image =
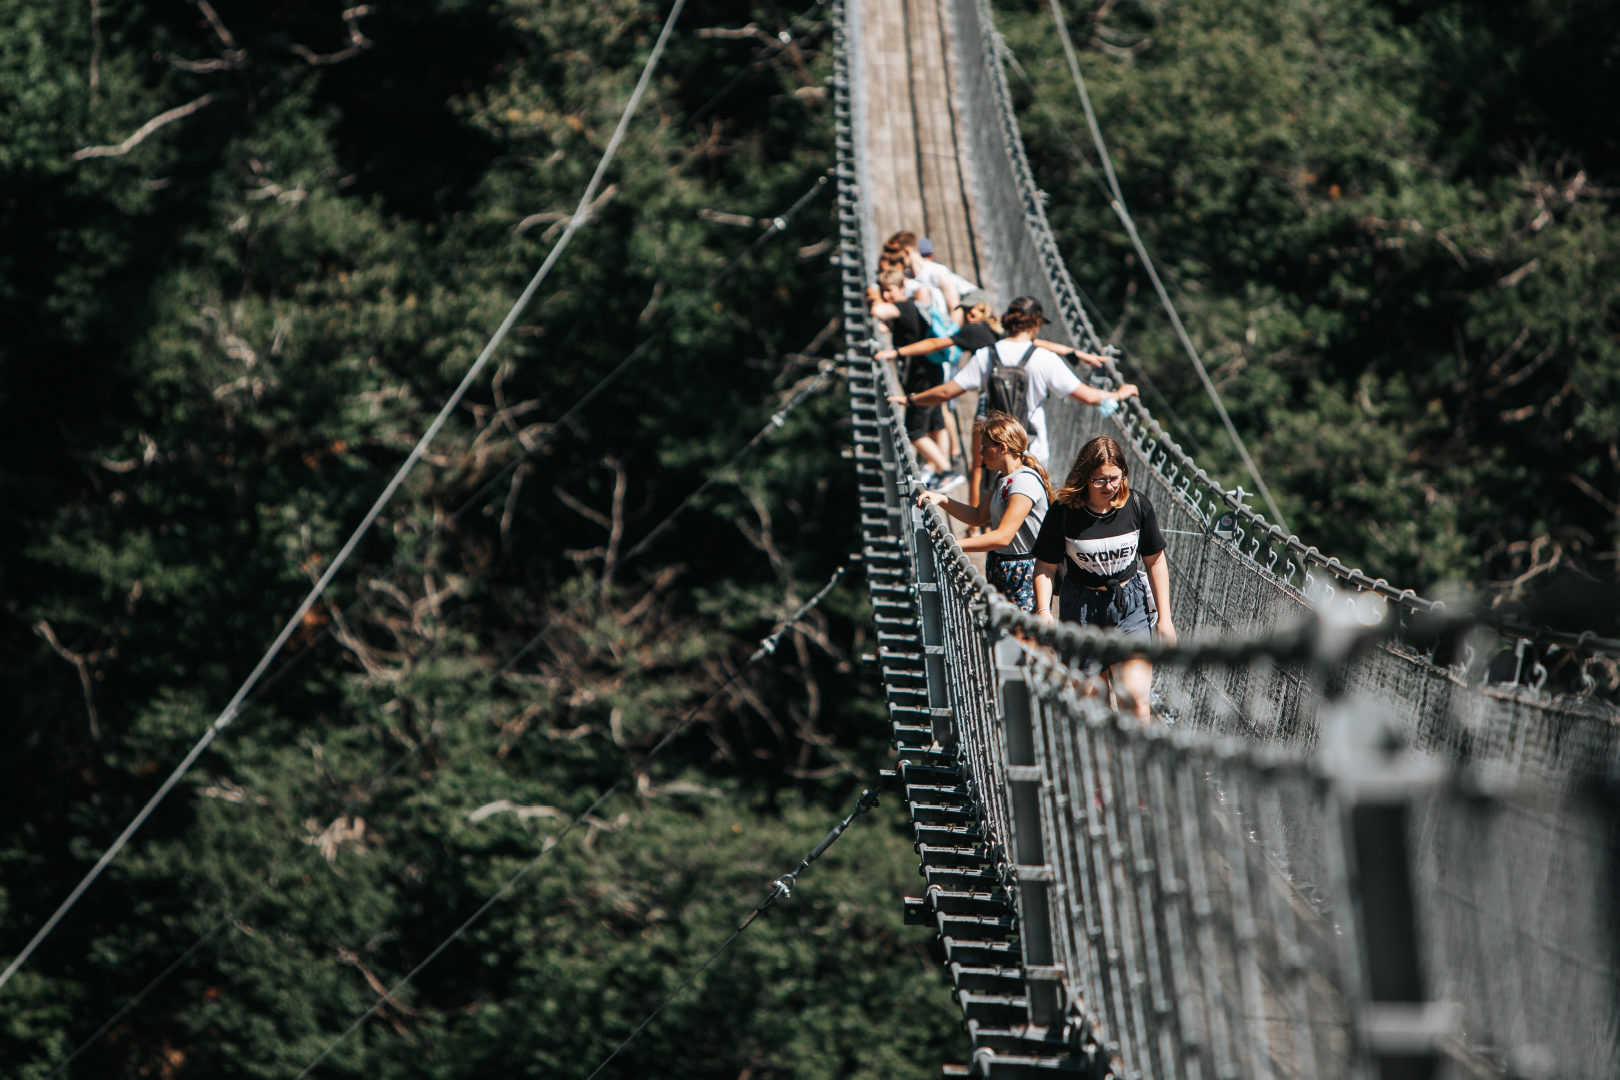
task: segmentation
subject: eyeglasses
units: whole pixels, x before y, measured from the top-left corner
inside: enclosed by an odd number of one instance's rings
[[[1124,479],[1123,474],[1110,477],[1093,478],[1089,482],[1092,487],[1101,488],[1113,487],[1119,485]]]

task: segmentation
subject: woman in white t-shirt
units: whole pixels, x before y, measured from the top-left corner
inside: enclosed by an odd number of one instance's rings
[[[987,576],[991,584],[1022,609],[1032,613],[1035,609],[1034,578],[1034,544],[1051,500],[1050,480],[1039,460],[1029,452],[1029,434],[1017,420],[1001,412],[991,412],[980,427],[980,443],[983,465],[996,473],[976,506],[952,500],[940,491],[924,491],[919,496],[918,505],[932,503],[969,526],[986,527],[988,531],[959,541],[964,552],[987,551]]]

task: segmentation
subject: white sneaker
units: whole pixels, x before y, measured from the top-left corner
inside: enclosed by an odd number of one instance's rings
[[[937,476],[937,483],[940,490],[947,491],[966,483],[966,476],[953,470]]]

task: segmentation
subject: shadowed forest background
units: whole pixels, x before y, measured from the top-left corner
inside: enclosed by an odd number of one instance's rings
[[[887,760],[886,709],[858,659],[871,645],[858,572],[652,761],[648,753],[859,547],[841,391],[833,381],[739,458],[745,443],[841,349],[833,203],[826,190],[765,236],[832,165],[827,11],[738,0],[688,8],[592,213],[495,360],[248,705],[17,977],[0,991],[0,1075],[292,1077],[616,779],[635,781],[559,844],[520,887],[322,1065],[323,1077],[584,1076],[791,871]],[[14,956],[214,718],[387,481],[558,238],[597,163],[669,8],[633,0],[258,5],[0,0],[0,394],[10,450],[0,482],[0,654],[14,699],[0,802],[0,958]],[[1423,591],[1460,581],[1537,620],[1614,634],[1619,469],[1620,135],[1606,111],[1619,90],[1620,12],[1605,3],[1127,1],[1066,10],[1130,207],[1292,529],[1346,562]],[[621,1077],[932,1077],[966,1047],[924,930],[901,926],[901,895],[921,884],[892,798],[840,842],[608,1071]],[[1061,245],[1157,417],[1228,486],[1242,474],[1109,209],[1045,4],[998,4],[1030,153]],[[69,1065],[68,1058],[125,1002],[211,930],[201,947]],[[561,426],[557,419],[630,355],[633,365]],[[558,628],[490,689],[490,678],[545,626]],[[632,551],[708,480],[668,529]]]

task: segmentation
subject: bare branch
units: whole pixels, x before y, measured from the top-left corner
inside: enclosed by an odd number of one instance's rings
[[[521,820],[541,817],[565,821],[567,817],[563,812],[552,806],[520,805],[503,798],[486,804],[468,813],[467,818],[469,823],[477,824],[496,814],[503,813],[512,813]]]
[[[794,601],[793,574],[791,569],[775,543],[772,516],[769,509],[753,490],[744,485],[739,485],[739,489],[748,500],[759,523],[757,529],[739,518],[733,523],[754,548],[765,554],[778,580],[784,587],[786,594],[785,603],[792,605]]]
[[[755,39],[767,44],[775,44],[778,40],[754,23],[750,23],[743,27],[734,29],[718,28],[705,28],[697,30],[697,36],[701,39],[711,39],[734,40]]]
[[[165,58],[172,67],[190,73],[205,74],[242,69],[247,63],[247,52],[240,50],[233,50],[219,58],[195,61],[171,54]]]
[[[354,951],[340,946],[337,951],[342,962],[357,969],[373,992],[380,996],[389,1005],[407,1017],[416,1017],[421,1014],[390,995],[390,990],[376,975],[369,970]],[[416,1038],[398,1017],[388,1014],[386,1017],[396,1032],[413,1045],[417,1042]]]
[[[370,45],[368,41],[366,45],[353,44],[334,53],[320,54],[297,42],[289,46],[289,50],[312,66],[328,66],[337,64],[353,58]]]
[[[1541,260],[1537,255],[1513,271],[1499,279],[1496,283],[1497,287],[1506,289],[1515,286],[1531,273],[1538,268]]]
[[[1609,498],[1583,478],[1574,473],[1565,473],[1565,479],[1575,486],[1611,514],[1620,515],[1620,504]]]
[[[608,456],[603,461],[615,473],[615,483],[613,493],[613,516],[606,548],[601,584],[602,593],[605,597],[615,570],[624,531],[624,501],[627,488],[627,474],[622,464],[616,457]]]
[[[499,534],[503,547],[509,543],[510,531],[523,481],[534,467],[526,462],[517,468],[514,472],[499,524]]]
[[[553,487],[553,494],[568,507],[594,523],[606,528],[611,528],[611,521],[607,516],[588,506],[560,487]]]
[[[125,155],[152,134],[168,124],[191,115],[224,98],[234,96],[233,92],[210,92],[188,103],[166,111],[149,120],[120,144],[87,147],[74,152],[69,158],[70,162],[95,158]]]
[[[709,223],[732,226],[753,227],[760,223],[758,218],[706,208],[701,208],[696,212],[699,218]]]
[[[116,648],[89,654],[82,654],[71,651],[60,643],[48,621],[41,619],[35,623],[33,629],[62,658],[73,664],[78,673],[88,717],[88,726],[91,737],[97,741],[101,739],[97,712],[93,698],[90,665],[104,657],[116,655]]]
[[[539,224],[550,223],[550,227],[542,234],[542,240],[549,241],[564,225],[571,215],[553,211],[548,211],[529,215],[514,226],[512,231],[516,235],[521,235],[534,226]],[[584,217],[586,222],[618,194],[618,184],[608,184],[587,208]]]
[[[226,28],[208,0],[196,0],[197,6],[207,20],[223,49],[228,50],[237,50],[239,46],[230,31]]]

